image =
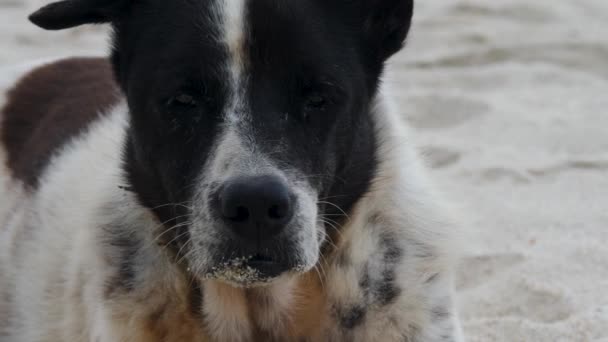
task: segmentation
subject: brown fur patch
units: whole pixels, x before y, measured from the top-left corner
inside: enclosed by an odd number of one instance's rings
[[[265,308],[259,295],[246,295],[253,290],[238,289],[221,283],[209,281],[205,283],[204,290],[206,313],[200,313],[192,309],[194,303],[202,304],[200,294],[193,294],[192,284],[186,275],[174,273],[167,277],[165,282],[154,284],[148,289],[116,297],[106,302],[111,309],[114,326],[125,340],[136,342],[153,342],[208,341],[231,340],[231,336],[251,336],[247,339],[253,342],[261,341],[268,342],[309,342],[324,341],[323,330],[331,320],[326,311],[326,297],[318,274],[313,271],[298,278],[292,289],[294,295],[293,300],[287,308],[284,324],[276,325],[277,331],[262,330],[255,324],[256,318]],[[223,331],[225,340],[217,336],[217,323],[226,323],[225,319],[235,319],[242,323],[234,325],[234,328],[248,328],[252,330],[242,334],[228,330]],[[215,313],[220,321],[211,322]]]
[[[200,291],[199,286],[193,284],[189,278],[177,273],[170,272],[166,282],[162,282],[140,292],[127,294],[123,297],[118,297],[107,302],[111,309],[113,322],[124,341],[141,342],[172,342],[193,341],[208,342],[213,341],[205,330],[201,315],[193,309],[193,301],[201,298],[199,294],[193,294],[193,287]]]
[[[326,298],[322,283],[323,281],[315,271],[312,271],[302,277],[296,290],[296,302],[294,306],[293,318],[292,321],[294,325],[291,330],[293,333],[292,341],[299,341],[304,340],[307,341],[316,341],[320,336],[322,330],[323,322],[328,318],[325,311],[326,307]]]
[[[0,134],[8,155],[7,165],[13,176],[22,181],[28,188],[36,188],[43,172],[55,152],[85,129],[108,108],[118,102],[120,94],[114,79],[110,63],[104,58],[73,58],[60,61],[37,68],[21,79],[18,83],[7,95],[7,103],[2,110],[3,122]]]

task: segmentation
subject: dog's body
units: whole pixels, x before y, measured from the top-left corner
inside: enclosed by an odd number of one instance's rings
[[[298,238],[272,248],[262,248],[258,237],[257,248],[272,261],[258,262],[246,255],[212,267],[212,271],[204,271],[210,259],[192,245],[204,249],[213,231],[196,231],[197,221],[205,219],[209,204],[199,209],[194,201],[206,202],[208,192],[197,187],[187,202],[172,197],[153,199],[152,189],[171,189],[171,185],[146,182],[147,174],[134,169],[146,155],[129,156],[142,147],[132,141],[142,124],[132,117],[138,104],[123,67],[116,71],[116,53],[113,66],[120,82],[112,81],[112,65],[104,59],[69,59],[22,70],[14,86],[7,76],[2,81],[4,98],[0,122],[0,342],[47,342],[70,341],[112,342],[235,341],[463,341],[452,298],[453,230],[432,190],[397,111],[392,108],[385,89],[374,91],[363,114],[372,126],[359,123],[351,129],[373,133],[373,152],[360,163],[348,161],[349,168],[367,166],[370,172],[338,167],[334,178],[367,184],[362,191],[342,185],[340,192],[319,190],[328,185],[302,184],[316,175],[303,166],[278,162],[262,146],[253,151],[238,146],[244,124],[229,111],[222,126],[225,131],[211,134],[214,138],[199,151],[208,156],[202,164],[203,176],[226,182],[232,170],[278,174],[291,190],[298,209],[292,221],[301,223],[293,234]],[[287,257],[280,253],[295,254],[300,258],[276,274],[265,273],[264,266]],[[224,8],[225,21],[238,29],[236,1]],[[306,214],[317,212],[318,226],[306,236]],[[367,153],[364,143],[353,143],[355,153]],[[346,191],[356,197],[350,202],[340,202]],[[307,207],[307,198],[312,197],[320,209]],[[226,30],[229,51],[231,39],[240,34]],[[240,74],[239,65],[232,64],[230,75]],[[191,96],[179,97],[191,110]],[[334,150],[331,158],[339,160],[347,157]],[[241,67],[254,69],[254,62],[240,62]],[[253,137],[265,128],[259,127],[247,134]],[[157,157],[164,167],[167,163],[160,151]],[[236,162],[251,153],[244,165]],[[168,214],[158,208],[172,206]],[[235,76],[231,84],[243,82]],[[253,108],[255,100],[244,101]],[[187,207],[185,214],[175,207]],[[188,220],[176,220],[180,213]],[[272,152],[279,154],[290,146]],[[354,139],[365,139],[363,132]]]

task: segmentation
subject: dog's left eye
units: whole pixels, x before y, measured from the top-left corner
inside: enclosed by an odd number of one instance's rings
[[[183,93],[171,98],[168,102],[168,105],[172,107],[176,107],[193,108],[197,106],[198,104],[196,100],[192,95],[185,93]]]
[[[306,102],[306,108],[310,110],[320,110],[324,109],[328,102],[326,97],[321,94],[312,94],[307,97]]]

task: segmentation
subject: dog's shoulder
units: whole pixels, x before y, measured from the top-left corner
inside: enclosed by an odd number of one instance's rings
[[[80,133],[110,107],[119,101],[118,88],[114,80],[110,64],[105,58],[71,58],[61,60],[35,68],[24,76],[6,94],[6,103],[2,110],[2,125],[0,135],[7,157],[6,164],[13,177],[18,179],[31,188],[37,187],[41,175],[54,153],[72,138]]]

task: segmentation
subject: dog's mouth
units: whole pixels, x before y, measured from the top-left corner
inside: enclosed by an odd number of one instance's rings
[[[276,279],[286,274],[299,272],[304,268],[293,265],[267,254],[256,253],[256,254],[246,257],[233,258],[227,261],[220,262],[209,271],[204,278],[221,281],[237,287],[257,287],[267,285],[271,283]]]
[[[273,278],[277,277],[288,270],[289,268],[285,263],[281,262],[270,256],[258,253],[249,259],[246,263],[246,267],[250,267],[259,271],[261,275],[269,278]]]

